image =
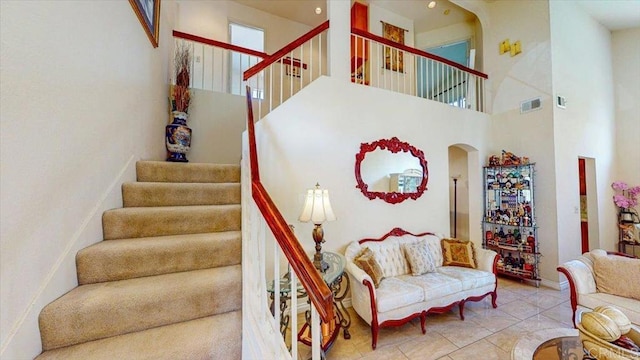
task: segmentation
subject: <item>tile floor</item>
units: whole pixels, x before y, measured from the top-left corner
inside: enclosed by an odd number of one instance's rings
[[[426,335],[421,333],[419,320],[417,319],[400,327],[384,328],[380,330],[377,349],[371,350],[371,328],[350,308],[352,323],[350,329],[351,339],[345,340],[341,333],[327,354],[327,360],[370,360],[374,359],[395,360],[417,359],[424,360],[436,359],[451,360],[484,359],[510,359],[512,349],[521,336],[538,330],[554,328],[573,328],[571,321],[571,312],[568,290],[560,291],[541,286],[537,287],[516,281],[499,278],[498,293],[498,307],[493,310],[489,297],[480,302],[472,302],[465,305],[465,320],[461,322],[456,307],[451,312],[441,315],[428,315],[426,325]],[[309,347],[299,344],[300,358],[308,359],[310,352]]]

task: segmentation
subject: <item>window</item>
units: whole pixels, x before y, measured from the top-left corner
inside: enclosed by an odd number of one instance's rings
[[[263,59],[254,56],[232,51],[230,54],[230,62],[231,66],[230,77],[230,93],[244,96],[245,91],[244,86],[249,85],[252,89],[252,96],[255,98],[264,99],[264,91],[262,88],[264,85],[264,78],[262,73],[255,76],[245,84],[242,79],[244,71],[255,65]],[[229,28],[230,44],[262,52],[264,52],[264,30],[235,23],[230,23]]]

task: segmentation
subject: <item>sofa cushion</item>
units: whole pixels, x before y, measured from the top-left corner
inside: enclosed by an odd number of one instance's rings
[[[444,266],[437,269],[437,272],[459,280],[462,285],[462,290],[467,290],[482,287],[482,286],[495,284],[496,279],[494,274],[490,272],[462,267],[454,266]]]
[[[384,277],[392,277],[409,273],[409,266],[405,258],[401,245],[397,241],[389,243],[387,239],[387,243],[379,243],[365,244],[365,246],[370,248],[374,253],[376,258],[382,269]]]
[[[424,299],[424,292],[421,287],[407,283],[397,278],[390,277],[392,278],[386,278],[381,281],[380,285],[376,290],[376,303],[378,312],[385,312],[423,301]],[[410,275],[404,275],[410,277]]]
[[[384,276],[381,268],[375,258],[375,254],[368,248],[365,248],[359,256],[354,259],[354,263],[364,271],[370,276],[374,283],[374,287],[378,289],[380,282]]]
[[[426,300],[430,300],[451,295],[456,293],[462,291],[462,281],[435,271],[437,272],[428,273],[418,276],[414,276],[408,275],[400,276],[397,278],[409,284],[419,286],[424,292],[424,297]]]
[[[433,272],[436,270],[435,263],[426,241],[420,241],[416,243],[410,243],[402,245],[407,262],[408,261],[411,272],[412,275],[417,276],[429,272]]]
[[[640,283],[637,274],[640,274],[640,259],[634,259],[621,256],[611,255],[604,255],[596,253],[593,256],[595,279],[597,290],[599,292],[640,300]]]
[[[456,239],[442,239],[443,266],[457,266],[473,268],[477,268],[477,264],[474,244],[469,241],[464,241]]]
[[[607,305],[612,305],[620,309],[629,319],[633,324],[640,325],[640,301],[638,300],[618,296],[604,293],[594,293],[590,294],[578,294],[578,305],[593,309],[598,306]]]

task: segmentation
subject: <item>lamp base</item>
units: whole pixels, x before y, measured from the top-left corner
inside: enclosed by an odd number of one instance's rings
[[[323,273],[328,269],[329,265],[323,260],[323,256],[321,252],[322,244],[324,241],[323,237],[324,233],[321,224],[314,224],[314,229],[312,233],[313,238],[316,245],[315,248],[316,251],[314,255],[314,259],[313,263],[317,270]]]
[[[314,259],[313,263],[317,270],[323,273],[329,268],[329,264],[323,260],[323,254],[317,251],[314,255]]]

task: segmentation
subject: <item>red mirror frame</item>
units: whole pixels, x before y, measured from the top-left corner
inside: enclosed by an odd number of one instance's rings
[[[366,197],[371,200],[378,198],[383,200],[388,203],[392,204],[396,204],[408,199],[416,200],[427,190],[428,176],[428,166],[423,151],[414,147],[408,143],[400,141],[397,137],[393,137],[390,139],[381,139],[371,143],[361,143],[360,152],[356,154],[355,175],[357,183],[356,188],[359,188]],[[367,153],[374,151],[379,148],[381,150],[387,150],[393,153],[403,152],[407,152],[418,159],[422,168],[422,181],[418,186],[416,192],[412,193],[384,192],[378,192],[368,191],[368,185],[362,180],[361,171],[361,164]]]

